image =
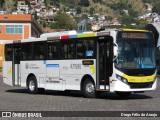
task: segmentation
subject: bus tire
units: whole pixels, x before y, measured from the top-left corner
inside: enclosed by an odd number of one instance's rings
[[[94,83],[88,78],[84,81],[83,86],[83,91],[84,97],[89,98],[95,98],[96,96],[96,91]]]
[[[116,94],[121,98],[128,98],[131,94],[131,92],[121,92],[117,91]]]
[[[32,76],[28,78],[27,87],[28,87],[28,91],[30,94],[34,94],[38,93],[37,80],[35,77],[36,76]]]

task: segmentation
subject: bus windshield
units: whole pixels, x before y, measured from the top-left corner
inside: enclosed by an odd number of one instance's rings
[[[153,40],[149,39],[132,39],[126,39],[126,37],[124,41],[124,39],[117,40],[118,48],[118,57],[115,62],[116,67],[124,69],[140,69],[151,68],[155,68],[155,49]]]

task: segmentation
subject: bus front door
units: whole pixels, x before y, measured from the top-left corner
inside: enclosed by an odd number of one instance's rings
[[[13,86],[20,86],[20,60],[21,56],[20,58],[21,53],[21,49],[20,45],[16,44],[13,46],[13,56],[12,71],[12,76],[13,74],[12,78],[13,77],[12,79],[13,81],[12,80]]]
[[[109,90],[109,78],[112,74],[113,70],[113,61],[112,63],[113,55],[113,39],[110,37],[102,37],[103,39],[98,40],[97,45],[97,55],[96,57],[97,61],[96,65],[97,63],[97,77],[96,86],[97,90]]]

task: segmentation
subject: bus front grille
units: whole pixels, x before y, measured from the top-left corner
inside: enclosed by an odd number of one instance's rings
[[[147,83],[129,83],[131,89],[145,88],[151,88],[153,83],[154,82],[149,82]]]

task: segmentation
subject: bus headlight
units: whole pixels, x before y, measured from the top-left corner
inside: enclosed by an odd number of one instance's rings
[[[116,74],[116,78],[126,84],[128,84],[128,83],[127,79],[126,79],[121,76]]]

